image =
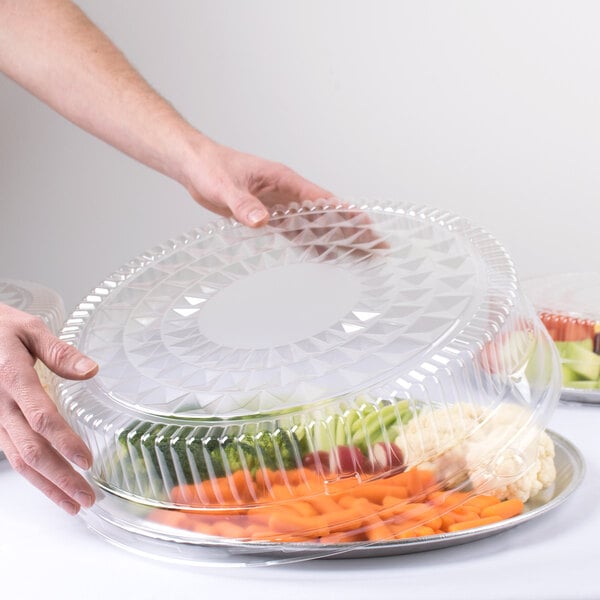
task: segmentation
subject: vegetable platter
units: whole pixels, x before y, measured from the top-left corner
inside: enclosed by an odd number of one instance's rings
[[[600,404],[600,272],[583,272],[550,275],[529,280],[525,284],[526,291],[539,311],[541,320],[547,328],[555,344],[560,356],[563,389],[561,398],[565,401],[571,401],[589,404]]]
[[[184,555],[187,547],[214,549],[202,555],[202,563],[254,564],[256,547],[277,545],[278,552],[267,564],[284,563],[290,551],[298,559],[329,557],[347,548],[402,544],[419,539],[470,539],[464,532],[501,528],[526,514],[530,505],[557,486],[556,445],[544,429],[560,397],[559,359],[546,329],[524,294],[509,255],[489,233],[450,213],[408,204],[361,204],[330,200],[275,209],[266,228],[252,230],[225,219],[170,240],[136,257],[92,289],[66,321],[60,336],[98,361],[101,371],[91,382],[55,380],[52,392],[63,415],[94,452],[94,465],[89,474],[100,499],[84,516],[91,528],[122,546],[149,548],[148,554]],[[234,561],[218,551],[221,547],[238,550]]]

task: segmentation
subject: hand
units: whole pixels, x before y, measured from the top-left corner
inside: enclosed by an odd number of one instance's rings
[[[197,202],[211,211],[224,216],[232,216],[243,224],[253,227],[265,225],[269,218],[269,209],[279,204],[284,205],[294,202],[313,201],[325,198],[331,198],[332,194],[303,178],[291,169],[281,164],[243,153],[218,144],[202,136],[194,145],[183,171],[182,183]]]
[[[83,477],[71,466],[70,461],[85,470],[92,465],[91,453],[80,438],[71,430],[42,386],[34,367],[37,358],[60,377],[80,380],[92,377],[98,370],[97,364],[72,347],[53,336],[41,319],[0,304],[0,445],[13,468],[69,514],[75,515],[80,508],[91,506],[95,499],[93,490]]]

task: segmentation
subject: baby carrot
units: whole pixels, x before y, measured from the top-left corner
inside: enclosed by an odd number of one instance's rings
[[[516,498],[512,499],[506,500],[482,509],[481,514],[482,517],[486,517],[497,516],[506,519],[510,518],[522,513],[524,509],[524,505],[522,501]]]
[[[446,513],[441,515],[441,519],[442,523],[441,528],[444,531],[449,531],[451,526],[456,522],[454,517],[451,513]]]
[[[170,499],[181,507],[176,511],[158,510],[150,517],[166,525],[229,538],[277,541],[318,541],[328,544],[410,538],[464,530],[482,526],[515,516],[523,511],[523,503],[517,499],[502,501],[494,495],[439,490],[433,472],[425,469],[413,469],[384,478],[363,482],[353,478],[343,478],[325,483],[321,474],[307,468],[300,467],[286,472],[260,469],[255,473],[237,471],[228,476],[193,484],[173,487]]]
[[[381,504],[386,496],[393,496],[396,494],[397,490],[396,486],[391,485],[379,484],[372,483],[374,484],[365,484],[354,488],[345,493],[358,497],[364,498],[371,502],[378,504]]]
[[[364,518],[366,537],[371,541],[383,541],[393,539],[393,532],[377,515],[373,515]]]
[[[338,504],[331,496],[324,494],[317,494],[319,495],[312,496],[306,499],[315,509],[319,513],[324,514],[332,512],[336,512],[340,510],[340,506]]]
[[[456,532],[487,525],[497,522],[501,521],[503,519],[499,516],[487,516],[489,517],[475,519],[470,521],[465,521],[453,524],[448,527],[448,532]]]
[[[330,531],[326,520],[321,516],[307,518],[296,515],[290,511],[285,511],[278,509],[272,513],[269,522],[269,528],[278,533],[288,533],[292,534],[303,531],[303,535],[310,537],[318,537],[328,535]]]
[[[481,515],[476,512],[460,508],[456,508],[450,512],[454,520],[454,523],[466,522],[478,519]]]
[[[500,503],[500,499],[494,496],[488,495],[477,495],[470,498],[465,502],[464,507],[468,507],[471,508],[477,512],[481,512],[481,510],[489,506]]]
[[[285,506],[296,512],[299,516],[308,517],[314,516],[318,514],[318,512],[309,502],[298,500],[294,500],[296,501],[287,502]]]
[[[348,532],[353,530],[360,526],[363,517],[359,510],[352,508],[341,509],[336,512],[323,514],[322,517],[326,520],[331,532]]]
[[[243,527],[231,522],[222,520],[215,523],[212,527],[212,534],[230,538],[243,539],[247,537],[246,528]]]

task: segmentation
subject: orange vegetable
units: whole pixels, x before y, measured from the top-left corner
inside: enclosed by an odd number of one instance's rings
[[[281,542],[318,542],[326,544],[402,539],[460,531],[493,523],[520,514],[524,508],[523,503],[516,499],[503,501],[490,494],[483,495],[439,490],[432,471],[414,469],[385,478],[361,483],[353,478],[324,483],[320,474],[305,467],[284,472],[259,469],[254,476],[245,471],[193,485],[175,487],[170,494],[173,502],[198,508],[194,511],[157,509],[152,518],[165,525],[228,538]]]
[[[578,341],[594,337],[595,329],[595,322],[591,320],[564,315],[544,312],[540,314],[540,318],[548,330],[551,336],[554,341]]]
[[[468,498],[464,505],[465,508],[472,508],[477,512],[482,510],[482,509],[500,502],[500,499],[494,496],[488,495],[479,495]]]
[[[482,509],[481,516],[484,517],[498,516],[504,519],[510,518],[522,513],[524,509],[524,505],[522,501],[516,498],[512,499],[506,500]]]
[[[448,532],[456,532],[483,526],[498,522],[503,519],[499,516],[488,516],[490,517],[480,518],[468,521],[464,521],[459,523],[455,523],[449,526]]]

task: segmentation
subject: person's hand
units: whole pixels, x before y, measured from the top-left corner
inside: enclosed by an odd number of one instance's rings
[[[322,199],[326,205],[329,201],[343,209],[336,215],[332,215],[330,225],[335,231],[333,237],[331,229],[314,230],[315,235],[326,232],[330,242],[328,246],[316,249],[321,253],[352,252],[363,256],[375,250],[388,248],[388,243],[373,230],[370,218],[358,208],[350,208],[348,204],[337,199],[328,191],[307,180],[285,165],[240,152],[228,147],[218,144],[196,132],[199,136],[188,159],[183,162],[183,175],[178,178],[197,202],[213,212],[228,217],[232,216],[241,223],[253,227],[265,225],[269,221],[270,209],[278,205],[284,207],[293,203],[315,202]],[[297,232],[286,231],[282,234],[293,240]],[[312,219],[307,214],[307,222]]]
[[[277,205],[285,205],[295,202],[312,201],[332,197],[331,193],[305,179],[285,165],[240,152],[228,147],[218,144],[207,138],[200,136],[184,166],[181,181],[195,200],[200,204],[211,211],[224,216],[232,216],[241,223],[253,227],[265,225],[269,218],[269,209]]]
[[[92,377],[98,370],[97,364],[71,346],[53,336],[40,319],[7,306],[0,304],[0,445],[12,467],[69,514],[76,514],[80,508],[91,506],[95,499],[93,490],[83,477],[71,466],[70,461],[86,471],[92,464],[91,453],[80,438],[73,432],[43,388],[34,366],[37,358],[60,377],[80,380]]]

